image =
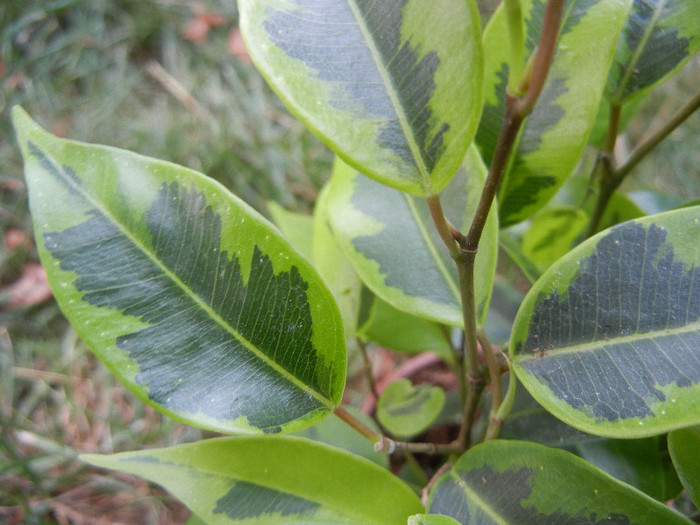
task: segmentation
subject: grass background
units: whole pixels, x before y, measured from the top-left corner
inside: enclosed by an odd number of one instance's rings
[[[189,513],[162,491],[132,477],[87,468],[76,459],[78,452],[108,453],[156,445],[163,446],[202,438],[202,432],[170,421],[134,399],[82,344],[50,298],[31,304],[16,304],[14,285],[39,261],[33,245],[20,157],[9,121],[9,108],[20,103],[42,126],[63,137],[115,146],[179,163],[214,177],[263,213],[266,201],[272,198],[291,210],[308,212],[331,167],[332,157],[328,150],[285,110],[251,65],[234,50],[237,14],[234,0],[4,0],[0,9],[0,222],[4,236],[0,248],[0,523],[182,523]],[[622,189],[651,192],[671,198],[658,206],[697,197],[700,192],[700,116],[694,115],[646,160]],[[699,62],[695,59],[671,82],[659,88],[625,137],[626,144],[634,144],[655,122],[669,115],[700,86]],[[31,283],[27,293],[42,293],[40,280]],[[482,7],[489,13],[495,2],[484,1]]]

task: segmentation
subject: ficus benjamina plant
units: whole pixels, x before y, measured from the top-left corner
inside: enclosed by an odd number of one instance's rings
[[[191,523],[514,524],[667,524],[696,522],[700,493],[700,208],[697,201],[648,217],[618,188],[650,151],[700,105],[698,93],[624,159],[614,153],[615,141],[653,90],[679,70],[700,49],[700,3],[696,0],[504,0],[483,27],[474,0],[239,0],[240,24],[250,57],[282,102],[337,155],[333,169],[310,217],[269,206],[276,226],[210,178],[186,168],[117,149],[60,139],[43,130],[19,107],[12,113],[24,162],[37,243],[56,301],[81,337],[112,372],[143,402],[179,421],[228,436],[162,449],[82,456],[87,463],[136,474],[162,485],[192,509]],[[368,373],[365,412],[358,410],[360,396],[344,395],[348,362],[370,364],[377,347],[414,355],[455,378],[450,389],[400,372],[381,385]],[[495,271],[498,254],[520,281],[516,288]],[[585,174],[577,166],[593,148],[599,153]]]

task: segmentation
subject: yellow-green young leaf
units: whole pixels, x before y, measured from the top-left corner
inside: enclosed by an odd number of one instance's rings
[[[670,433],[668,437],[668,447],[672,459],[681,481],[695,505],[700,507],[700,456],[698,452],[700,449],[700,426],[676,430]]]
[[[362,0],[319,1],[299,0],[239,0],[242,32],[251,58],[280,97],[301,120],[347,162],[364,173],[390,186],[421,196],[438,194],[456,172],[472,139],[481,113],[483,63],[478,13],[473,0],[404,0],[381,2]]]
[[[658,213],[672,208],[672,205],[656,210],[643,210],[627,195],[619,191],[614,191],[599,224],[598,232],[626,221],[642,217],[646,214]],[[589,194],[591,187],[591,181],[589,176],[575,175],[568,178],[562,187],[549,204],[551,206],[570,206],[582,209],[588,216],[592,215],[595,204],[594,199],[586,198],[582,201],[582,197]]]
[[[499,217],[502,228],[528,218],[548,201],[576,167],[595,120],[617,39],[632,0],[573,0],[566,3],[554,58],[546,83],[534,111],[525,122],[499,189]],[[505,89],[508,82],[508,46],[502,43],[508,29],[504,2],[490,21],[484,34],[486,94],[484,112],[476,138],[484,159],[491,161],[505,112]],[[546,0],[522,0],[522,5],[526,26],[526,49],[528,54],[533,53],[539,41]]]
[[[405,439],[411,438],[427,429],[438,417],[445,403],[445,393],[441,388],[427,384],[413,385],[409,379],[402,379],[390,383],[382,393],[377,403],[377,417],[382,426],[395,436]]]
[[[429,351],[435,353],[448,363],[454,363],[454,352],[449,338],[450,330],[446,327],[437,323],[406,313],[395,308],[376,296],[367,288],[363,287],[361,296],[360,309],[358,320],[358,335],[383,347],[397,351],[412,354],[417,354]]]
[[[615,524],[626,525],[639,524],[690,525],[690,521],[665,505],[622,483],[581,459],[568,452],[525,442],[495,440],[477,445],[462,456],[435,484],[430,493],[429,512],[453,517],[462,525],[587,524]]]
[[[354,337],[358,322],[358,314],[360,307],[362,284],[351,263],[340,247],[331,229],[328,207],[330,185],[327,184],[321,191],[315,204],[313,222],[312,259],[315,267],[333,294],[341,314],[347,337]]]
[[[434,514],[422,514],[409,517],[408,525],[459,525],[459,522],[447,516]]]
[[[649,91],[679,70],[700,48],[700,3],[695,0],[635,0],[618,41],[606,88],[606,99],[613,104],[622,104],[635,99],[643,98]]]
[[[243,436],[230,438],[213,439],[167,448],[107,455],[85,455],[80,458],[94,465],[138,475],[161,485],[178,498],[209,525],[229,524],[268,525],[280,523],[333,524],[404,525],[410,515],[425,511],[419,499],[410,488],[387,470],[367,460],[323,444],[287,436]]]
[[[138,397],[169,416],[196,426],[224,432],[275,432],[292,430],[312,424],[329,414],[342,398],[345,374],[345,345],[341,320],[331,294],[310,265],[286,242],[272,225],[214,181],[185,168],[116,149],[58,139],[39,128],[20,108],[12,112],[23,156],[37,243],[52,290],[63,312],[93,351]]]
[[[378,296],[396,308],[420,317],[450,325],[459,326],[463,323],[457,270],[432,221],[426,201],[380,184],[366,177],[337,158],[333,172],[327,206],[332,228],[341,247],[366,285]],[[464,231],[469,229],[487,172],[474,146],[468,151],[461,168],[440,197],[445,214],[452,224]],[[476,272],[479,277],[476,283],[477,317],[480,326],[484,323],[492,286],[497,252],[498,225],[495,212],[490,215],[483,235],[476,261]]]
[[[527,294],[516,319],[510,344],[513,370],[539,403],[566,423],[590,433],[612,437],[640,437],[658,434],[700,422],[700,285],[700,207],[692,207],[634,220],[609,229],[586,241],[549,268]]]
[[[289,211],[274,201],[269,201],[267,205],[268,210],[273,221],[276,225],[295,248],[308,260],[312,260],[313,230],[313,218],[309,215],[302,214]]]
[[[533,217],[530,227],[523,237],[522,244],[522,250],[525,255],[542,270],[546,269],[549,265],[568,252],[585,229],[589,217],[580,208],[568,207],[557,207],[555,208],[547,208]]]

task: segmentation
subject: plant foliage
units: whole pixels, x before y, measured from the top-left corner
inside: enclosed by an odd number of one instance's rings
[[[338,157],[311,218],[269,205],[278,228],[218,183],[187,168],[111,148],[57,138],[42,129],[19,107],[12,115],[23,157],[37,244],[54,296],[80,336],[127,387],[158,411],[196,427],[239,435],[162,449],[82,457],[88,463],[140,475],[172,491],[205,523],[402,523],[426,525],[512,523],[691,523],[666,500],[686,510],[698,504],[700,397],[700,208],[696,202],[647,217],[619,188],[649,152],[700,105],[697,94],[618,166],[614,160],[616,139],[645,99],[700,49],[700,13],[694,0],[504,0],[483,30],[473,0],[239,1],[241,27],[251,58],[279,97]],[[400,354],[419,354],[378,384],[369,373],[366,409],[378,424],[351,408],[346,376],[361,353],[367,368],[379,344]],[[496,274],[499,245],[527,282]],[[415,363],[435,364],[451,381],[442,382]],[[585,162],[589,142],[600,148],[594,162]],[[501,348],[490,341],[511,334]]]

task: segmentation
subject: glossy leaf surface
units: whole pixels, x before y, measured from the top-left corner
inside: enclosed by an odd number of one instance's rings
[[[594,434],[615,437],[642,437],[697,423],[700,419],[700,292],[700,250],[697,240],[700,236],[700,206],[630,221],[603,232],[585,242],[550,267],[526,296],[515,322],[510,348],[515,372],[539,403],[568,424]]]
[[[410,438],[427,429],[438,417],[445,403],[445,393],[441,388],[427,384],[413,385],[409,379],[400,379],[389,384],[382,393],[377,403],[377,417],[382,426],[395,436],[403,438]]]
[[[676,430],[670,433],[668,437],[668,445],[671,456],[681,481],[695,505],[700,507],[700,454],[697,453],[700,449],[700,426],[696,426],[688,428]]]
[[[590,523],[633,524],[639,523],[690,524],[689,520],[662,504],[609,476],[583,460],[567,452],[530,443],[497,440],[478,445],[463,455],[452,468],[437,481],[430,494],[429,512],[451,516],[464,525],[477,525]]]
[[[499,216],[502,227],[522,221],[539,209],[552,197],[577,164],[595,120],[619,31],[622,27],[631,1],[576,0],[567,2],[555,54],[549,75],[537,105],[524,124],[499,190]],[[502,4],[489,23],[484,34],[485,56],[485,105],[476,140],[486,161],[490,163],[505,113],[505,88],[508,82],[508,46],[502,43],[507,32],[505,4]],[[531,55],[537,44],[541,30],[546,0],[525,0],[521,3],[526,24],[526,53]]]
[[[19,108],[13,114],[23,154],[38,247],[53,291],[63,312],[96,355],[141,399],[165,414],[193,425],[225,432],[276,432],[304,427],[328,415],[340,400],[344,388],[345,352],[342,325],[333,298],[311,266],[260,216],[217,183],[189,169],[119,150],[58,139],[43,131]]]
[[[512,408],[499,435],[501,439],[529,441],[552,447],[574,449],[578,444],[605,439],[581,431],[565,423],[543,408],[529,393],[524,387],[518,384]],[[504,392],[507,384],[504,381]]]
[[[410,515],[424,511],[417,496],[402,482],[388,471],[369,461],[331,447],[299,438],[275,436],[251,436],[208,440],[168,448],[122,453],[109,456],[93,455],[80,456],[83,460],[95,465],[138,475],[163,486],[209,524],[246,524],[297,523],[334,524],[361,523],[369,525],[404,525]]]
[[[251,58],[280,97],[299,118],[347,162],[366,174],[391,186],[422,196],[440,193],[455,173],[474,134],[481,110],[483,67],[479,18],[473,0],[443,0],[427,3],[421,0],[374,2],[364,0],[322,1],[296,0],[240,0],[241,28]]]
[[[650,438],[636,439],[604,439],[579,443],[574,451],[584,459],[617,479],[635,487],[660,502],[666,502],[676,498],[683,488],[674,469],[666,447],[666,440],[664,436],[655,436]]]
[[[341,247],[351,261],[360,277],[374,293],[396,308],[426,319],[456,326],[463,324],[456,266],[435,229],[426,201],[380,184],[364,176],[337,159],[332,177],[328,205],[329,216],[332,228]],[[461,168],[441,197],[444,212],[452,224],[464,231],[468,230],[482,189],[486,171],[475,149],[471,147]],[[479,322],[483,324],[492,285],[497,251],[497,227],[495,213],[491,214],[484,233],[476,261],[476,271],[479,276],[475,289]]]
[[[700,49],[700,3],[694,0],[635,0],[618,42],[606,89],[606,97],[611,103],[622,104],[632,97],[643,97],[647,92],[677,71]]]

